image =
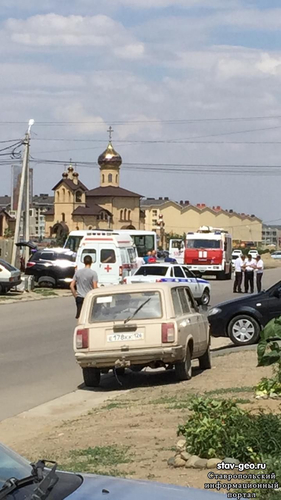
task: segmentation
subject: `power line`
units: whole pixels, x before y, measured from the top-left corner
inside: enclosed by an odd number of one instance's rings
[[[36,121],[36,125],[62,125],[91,124],[103,126],[106,126],[106,123],[110,123],[113,125],[118,125],[150,123],[173,124],[182,124],[198,122],[218,122],[227,121],[231,122],[242,121],[254,121],[265,120],[280,119],[281,115],[265,115],[267,116],[244,117],[227,117],[201,118],[179,119],[156,119],[134,120],[111,120],[111,119],[104,121],[99,120],[89,121]],[[27,122],[19,121],[0,121],[0,124],[24,124]]]

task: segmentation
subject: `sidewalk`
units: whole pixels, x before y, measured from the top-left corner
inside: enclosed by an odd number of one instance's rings
[[[34,290],[29,292],[27,291],[12,291],[4,295],[0,295],[0,305],[5,304],[9,304],[19,302],[24,302],[36,300],[40,300],[48,298],[69,297],[71,296],[71,291],[68,289],[62,289],[40,288],[34,288]]]

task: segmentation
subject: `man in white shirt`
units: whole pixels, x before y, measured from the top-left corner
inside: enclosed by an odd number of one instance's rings
[[[244,264],[244,260],[243,260],[240,255],[235,261],[234,263],[235,269],[235,279],[233,289],[233,293],[242,293],[241,287],[242,281],[242,276],[243,278],[242,272],[242,268]]]
[[[248,257],[244,264],[245,272],[245,293],[248,293],[249,286],[250,284],[250,293],[254,293],[254,270],[256,267],[256,265],[253,260],[251,254],[248,254]]]
[[[262,279],[264,267],[264,263],[262,260],[260,255],[259,254],[256,258],[256,280],[257,290],[259,294],[261,292],[262,284]]]

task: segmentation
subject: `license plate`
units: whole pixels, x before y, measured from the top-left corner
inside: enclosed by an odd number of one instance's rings
[[[107,336],[107,342],[128,341],[134,341],[141,340],[144,338],[144,334],[140,332],[133,332],[129,333],[115,333]]]

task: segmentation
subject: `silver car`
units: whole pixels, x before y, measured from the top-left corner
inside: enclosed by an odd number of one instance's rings
[[[66,499],[73,500],[102,500],[106,498],[114,500],[123,500],[127,499],[140,500],[192,500],[218,500],[223,497],[219,494],[202,490],[154,482],[115,478],[115,477],[73,473],[57,471],[55,462],[50,469],[45,469],[45,462],[41,460],[32,465],[25,459],[0,443],[0,500],[14,498],[18,500],[49,499],[62,500]]]

